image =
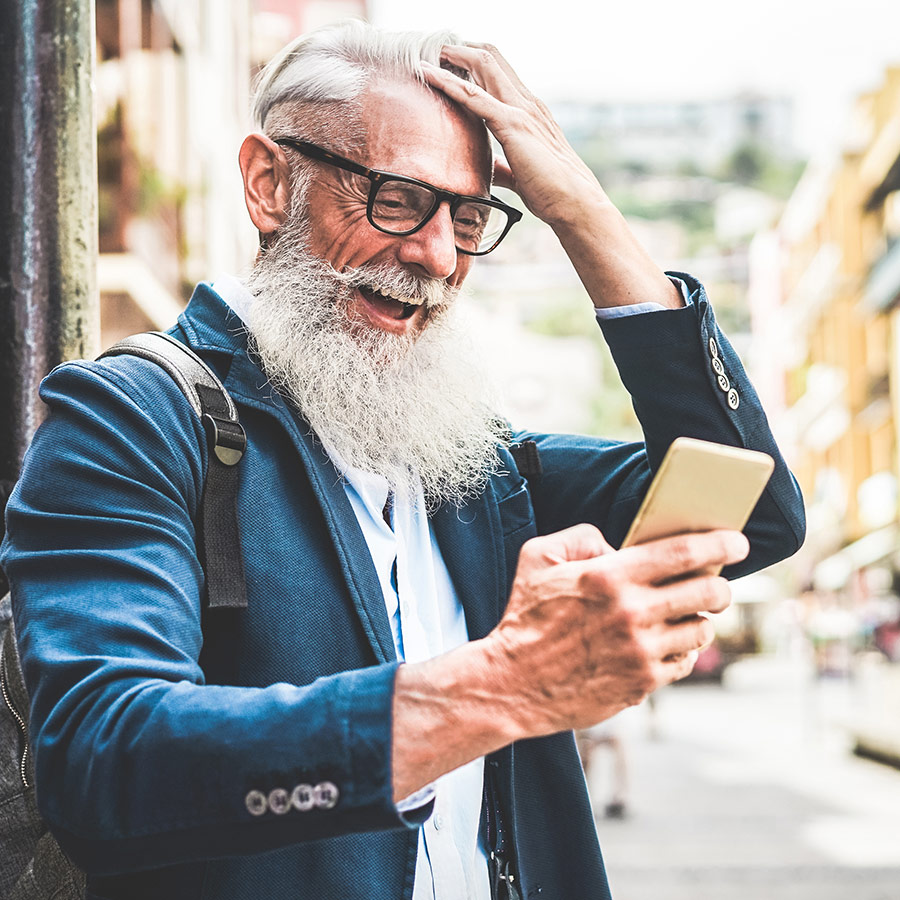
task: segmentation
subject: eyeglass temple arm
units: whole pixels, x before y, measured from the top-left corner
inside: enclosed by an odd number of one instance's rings
[[[371,179],[374,174],[372,170],[353,161],[336,155],[315,145],[289,138],[274,139],[274,143],[283,146],[290,146],[302,154]]]

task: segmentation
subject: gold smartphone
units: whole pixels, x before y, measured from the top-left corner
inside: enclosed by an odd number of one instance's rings
[[[680,436],[671,444],[623,542],[622,547],[683,533],[720,529],[742,530],[750,516],[773,471],[774,461],[768,454]]]

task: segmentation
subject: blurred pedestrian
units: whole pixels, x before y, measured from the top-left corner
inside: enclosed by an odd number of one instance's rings
[[[596,799],[597,785],[599,780],[604,799],[603,806],[604,816],[609,819],[622,819],[627,815],[628,783],[628,767],[624,740],[621,734],[620,714],[596,725],[578,732],[576,738],[581,759],[589,789],[593,788],[592,796]],[[598,766],[597,755],[601,748],[609,750],[610,760],[608,786],[597,773]]]

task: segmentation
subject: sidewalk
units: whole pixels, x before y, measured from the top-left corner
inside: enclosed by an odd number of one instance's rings
[[[650,716],[645,708],[626,712],[618,727],[626,742],[631,780],[628,817],[621,821],[602,819],[609,768],[600,749],[590,783],[614,900],[896,900],[900,900],[900,771],[851,755],[851,739],[841,724],[848,721],[856,701],[853,685],[845,682],[815,683],[800,670],[755,658],[728,671],[724,687],[684,685],[666,689],[658,696],[655,739],[649,735]]]

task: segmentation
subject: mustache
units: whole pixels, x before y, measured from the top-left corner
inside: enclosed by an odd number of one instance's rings
[[[367,287],[392,298],[417,305],[424,305],[428,310],[437,312],[448,308],[458,296],[460,289],[450,285],[444,280],[427,276],[416,275],[406,270],[384,263],[378,264],[366,264],[339,272],[334,270],[334,279],[347,288]]]

